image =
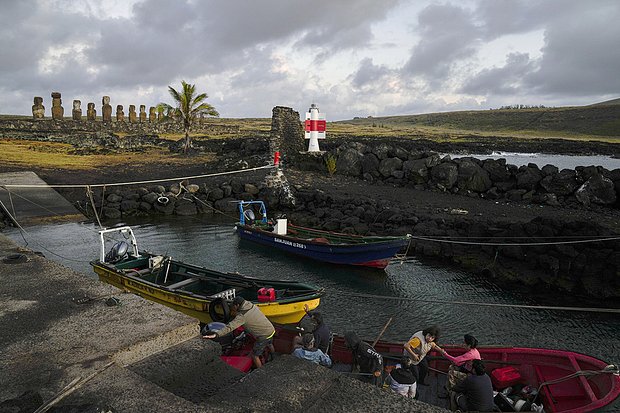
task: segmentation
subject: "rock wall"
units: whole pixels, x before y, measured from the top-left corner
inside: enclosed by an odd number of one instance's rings
[[[238,204],[234,201],[241,200],[264,199],[272,208],[277,208],[282,200],[283,205],[289,205],[289,195],[280,187],[270,186],[262,182],[247,182],[239,178],[235,178],[217,183],[205,183],[197,184],[186,181],[165,185],[154,185],[135,188],[112,188],[93,190],[93,200],[96,210],[96,215],[89,198],[79,202],[75,205],[86,215],[93,218],[97,215],[102,220],[116,220],[124,217],[135,216],[144,216],[152,214],[188,216],[199,214],[208,214],[221,213],[228,214],[233,219],[238,219]]]
[[[609,230],[589,222],[574,222],[557,219],[536,218],[527,223],[510,223],[495,221],[476,222],[457,218],[451,219],[418,218],[414,212],[386,202],[366,197],[336,197],[319,190],[304,190],[295,192],[296,208],[287,212],[290,218],[299,225],[321,228],[331,231],[362,234],[386,234],[399,235],[410,233],[414,236],[407,254],[451,261],[469,270],[481,272],[490,277],[527,286],[537,286],[584,295],[609,299],[620,298],[620,242],[581,243],[554,245],[520,246],[484,246],[479,243],[533,243],[545,243],[550,237],[574,240],[613,236]],[[471,244],[450,243],[447,239],[474,240]]]
[[[447,191],[454,194],[496,200],[501,199],[559,206],[572,204],[589,207],[599,206],[616,208],[620,207],[620,169],[610,170],[597,166],[578,167],[574,170],[561,170],[549,164],[541,168],[532,163],[519,167],[507,164],[505,159],[492,159],[480,160],[468,157],[452,159],[448,156],[441,157],[433,152],[412,152],[399,146],[385,143],[369,144],[350,142],[341,145],[325,153],[322,158],[306,156],[305,162],[299,163],[309,169],[325,169],[324,162],[330,154],[337,158],[336,173],[360,178],[372,183],[381,182],[398,186],[408,186],[424,190]]]
[[[285,165],[293,164],[300,151],[303,150],[304,135],[300,120],[299,113],[288,107],[275,106],[272,111],[272,122],[270,136],[270,152],[280,151],[281,159]]]

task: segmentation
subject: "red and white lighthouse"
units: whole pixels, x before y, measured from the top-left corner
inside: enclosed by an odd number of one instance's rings
[[[306,114],[305,127],[305,139],[309,139],[309,143],[308,152],[320,152],[318,139],[325,139],[326,123],[325,114],[319,113],[319,108],[313,103]]]

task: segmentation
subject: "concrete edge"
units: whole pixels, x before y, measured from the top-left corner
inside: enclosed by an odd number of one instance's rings
[[[127,367],[148,357],[193,338],[199,334],[197,321],[196,323],[187,324],[175,329],[156,336],[149,340],[134,344],[129,347],[115,353],[110,357],[113,361],[123,367]]]

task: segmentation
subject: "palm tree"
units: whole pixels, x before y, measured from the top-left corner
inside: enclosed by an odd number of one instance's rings
[[[189,134],[192,124],[200,115],[219,116],[217,110],[211,104],[204,102],[209,96],[205,93],[196,95],[195,89],[195,85],[189,84],[182,80],[182,90],[178,91],[169,85],[169,92],[176,103],[176,107],[161,102],[158,106],[164,108],[165,118],[172,118],[176,120],[182,120],[185,134],[184,153],[187,153],[191,145],[191,138]]]

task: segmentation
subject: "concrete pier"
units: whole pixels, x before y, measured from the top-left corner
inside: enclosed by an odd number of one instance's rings
[[[0,174],[0,200],[6,211],[22,226],[52,221],[75,221],[86,219],[76,208],[33,172],[9,172]]]
[[[244,375],[219,360],[219,345],[198,337],[197,321],[168,308],[126,293],[49,260],[15,244],[0,233],[0,411],[24,412],[43,411],[67,412],[72,411],[138,412],[264,412],[385,411],[440,412],[446,411],[365,384],[333,371],[288,355],[278,357],[263,368]]]

